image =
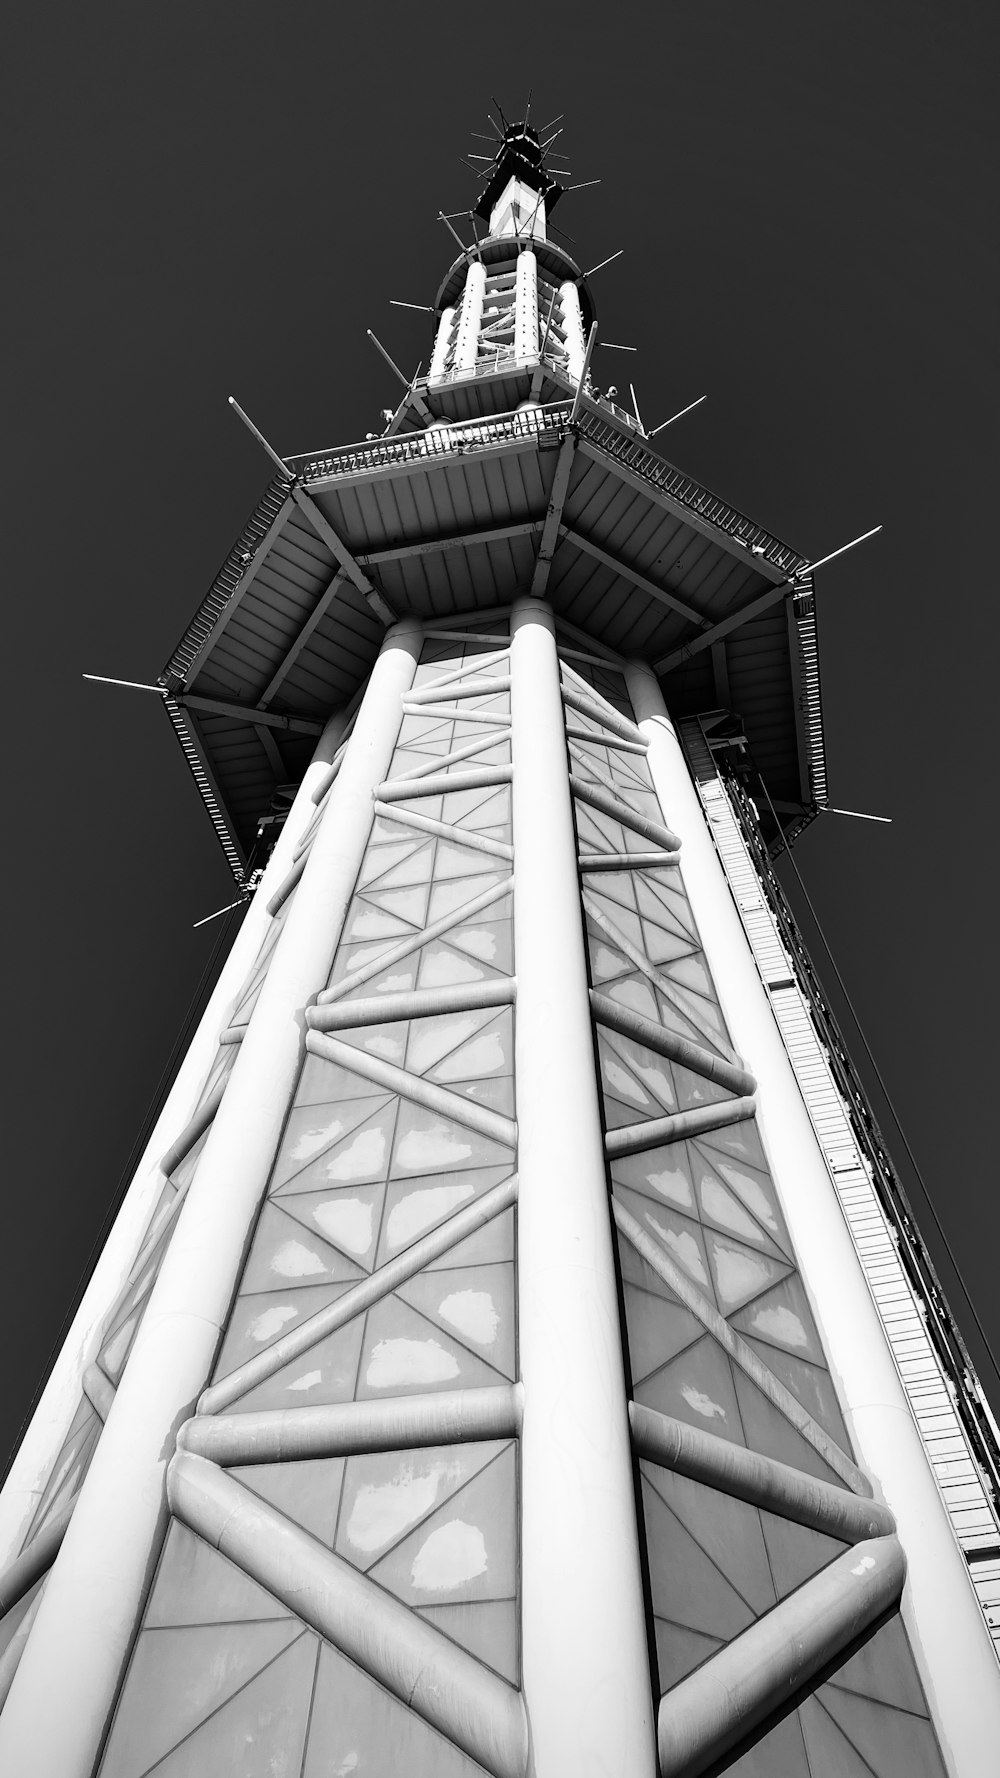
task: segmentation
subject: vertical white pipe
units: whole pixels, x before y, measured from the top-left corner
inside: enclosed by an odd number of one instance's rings
[[[895,1515],[909,1567],[902,1611],[949,1772],[955,1778],[975,1778],[1000,1742],[1000,1674],[969,1575],[927,1459],[848,1228],[712,839],[705,815],[652,670],[636,664],[627,675],[636,718],[650,743],[649,764],[664,815],[683,837],[682,872],[733,1041],[759,1082],[759,1123],[781,1201],[858,1459]]]
[[[656,1761],[621,1338],[563,715],[552,611],[540,600],[522,597],[513,606],[511,645],[515,959],[518,982],[515,1061],[519,1188],[518,1231],[520,1368],[525,1393],[522,1438],[522,1612],[523,1685],[530,1726],[533,1778],[605,1778],[610,1773],[652,1778]]]
[[[459,320],[455,354],[455,369],[460,372],[476,369],[486,280],[485,266],[478,259],[469,265]]]
[[[525,248],[518,256],[516,270],[515,295],[515,327],[514,336],[515,358],[519,363],[538,356],[537,260],[534,251]]]
[[[586,350],[586,342],[578,286],[572,281],[566,281],[560,287],[560,300],[566,349],[568,353],[567,370],[573,381],[578,383],[583,373]]]
[[[163,1183],[159,1160],[189,1121],[217,1052],[218,1038],[256,956],[271,920],[266,904],[289,870],[297,843],[313,814],[312,792],[332,758],[344,721],[338,714],[325,728],[265,871],[252,900],[145,1149],[0,1494],[0,1567],[18,1551],[79,1401],[82,1372],[92,1357],[102,1324],[132,1266]]]
[[[166,1512],[164,1480],[176,1433],[208,1380],[299,1070],[303,1044],[303,1007],[325,983],[373,820],[373,789],[387,775],[401,716],[400,697],[412,685],[419,649],[419,627],[402,623],[388,632],[369,682],[352,737],[251,1020],[61,1550],[50,1577],[0,1723],[0,1771],[24,1778],[90,1778],[156,1557]],[[58,1708],[53,1708],[53,1676],[58,1676]]]
[[[441,378],[445,372],[448,352],[451,342],[455,319],[455,307],[449,307],[442,312],[439,322],[427,381],[432,383]]]

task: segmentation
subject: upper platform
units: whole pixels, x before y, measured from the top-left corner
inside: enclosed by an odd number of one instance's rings
[[[655,664],[668,707],[678,717],[726,711],[728,736],[745,735],[790,840],[827,800],[813,590],[805,558],[667,461],[645,436],[638,420],[601,395],[588,375],[594,309],[585,279],[564,251],[546,239],[545,214],[559,188],[525,156],[523,126],[515,144],[501,144],[483,196],[491,199],[489,235],[473,242],[453,264],[437,294],[435,347],[427,377],[409,386],[383,437],[287,460],[262,497],[164,671],[168,709],[232,867],[241,876],[278,789],[298,781],[326,714],[359,692],[393,613],[440,619],[504,605],[521,592],[545,594],[561,621],[605,647]]]

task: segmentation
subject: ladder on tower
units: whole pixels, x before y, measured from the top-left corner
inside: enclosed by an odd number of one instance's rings
[[[1000,1660],[1000,1433],[919,1235],[906,1199],[769,859],[753,806],[742,787],[717,763],[700,722],[694,718],[678,725],[716,847],[850,1231],[912,1411],[995,1648]]]

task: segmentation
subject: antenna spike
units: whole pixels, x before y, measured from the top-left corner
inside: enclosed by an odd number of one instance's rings
[[[651,438],[681,417],[688,413],[705,401],[708,397],[704,395],[677,412],[654,428],[647,436]]]
[[[237,900],[221,908],[197,921],[192,924],[192,929],[196,929],[216,919],[238,907],[245,905],[249,898],[249,894],[244,894]]]
[[[371,341],[405,388],[409,389],[411,385],[408,380],[370,329],[366,329],[367,336]]]
[[[610,264],[624,253],[624,249],[619,249],[603,261],[599,263],[583,274],[578,282],[586,279],[592,276],[598,271]]]
[[[286,477],[290,473],[286,464],[264,437],[234,397],[230,395],[228,399],[229,404],[279,469]]]
[[[809,563],[796,574],[795,578],[800,578],[811,574],[817,569],[826,564],[882,531],[883,526],[879,524],[832,552],[817,561]]]
[[[90,673],[83,673],[82,678],[88,681],[108,684],[131,689],[139,689],[155,693],[162,698],[168,696],[165,686],[143,682],[136,682]]]

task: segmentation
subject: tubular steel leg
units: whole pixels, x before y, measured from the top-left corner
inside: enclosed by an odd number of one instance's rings
[[[524,1395],[522,1443],[522,1598],[523,1680],[536,1778],[595,1778],[612,1773],[651,1778],[656,1762],[620,1327],[592,1034],[565,732],[552,612],[538,599],[522,598],[514,605],[511,647],[515,962],[518,978],[515,1054],[520,1186],[518,1221],[520,1355]]]
[[[144,1599],[166,1515],[165,1474],[178,1430],[207,1381],[303,1055],[303,1008],[326,980],[373,818],[372,790],[386,776],[399,727],[402,695],[412,683],[421,640],[418,626],[400,625],[386,635],[344,760],[247,1032],[57,1561],[53,1568],[0,1723],[0,1770],[26,1778],[90,1778]],[[52,1708],[53,1683],[59,1686],[59,1708]]]
[[[902,1610],[949,1773],[958,1778],[983,1770],[984,1750],[1000,1746],[1000,1701],[995,1656],[965,1564],[917,1430],[863,1272],[710,833],[707,820],[652,669],[636,663],[626,676],[636,717],[649,743],[649,767],[665,818],[676,822],[684,837],[683,875],[732,1038],[759,1082],[759,1121],[780,1197],[859,1460],[895,1516],[909,1569]]]

